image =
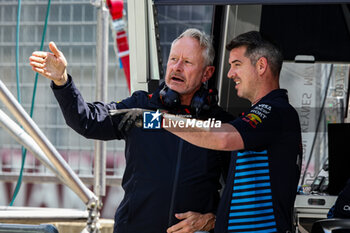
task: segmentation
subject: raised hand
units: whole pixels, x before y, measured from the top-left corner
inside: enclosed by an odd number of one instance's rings
[[[30,63],[34,71],[53,81],[57,86],[63,85],[67,82],[68,78],[66,68],[67,62],[62,52],[58,50],[58,49],[54,42],[50,42],[49,47],[52,53],[48,52],[40,51],[36,51],[31,54],[33,55],[29,57]]]

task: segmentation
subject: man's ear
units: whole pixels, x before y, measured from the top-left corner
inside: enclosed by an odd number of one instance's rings
[[[258,72],[259,75],[261,75],[265,73],[267,69],[268,65],[268,63],[267,58],[263,57],[260,57],[257,62],[256,64],[256,68]]]
[[[206,66],[204,72],[201,82],[203,83],[209,80],[212,76],[215,70],[215,67],[213,66]]]

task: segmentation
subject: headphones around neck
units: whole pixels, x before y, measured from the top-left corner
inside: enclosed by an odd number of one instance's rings
[[[218,102],[218,94],[216,89],[207,89],[203,84],[200,89],[196,91],[192,98],[190,106],[192,112],[194,113],[196,117],[198,117],[201,111],[204,110],[209,110],[211,106],[216,105]],[[164,85],[159,94],[161,102],[168,108],[173,109],[177,108],[181,106],[181,102],[179,93],[171,89],[164,83]]]

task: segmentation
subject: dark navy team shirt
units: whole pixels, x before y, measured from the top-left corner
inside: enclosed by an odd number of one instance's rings
[[[227,174],[226,168],[228,163],[226,157],[231,154],[198,147],[186,142],[164,129],[153,130],[134,127],[129,132],[125,133],[118,130],[118,126],[123,116],[110,118],[107,110],[114,109],[141,108],[154,110],[159,109],[166,109],[159,97],[159,93],[163,86],[161,86],[151,95],[143,91],[136,91],[130,97],[118,102],[103,103],[101,102],[87,103],[83,98],[70,76],[65,86],[55,86],[52,82],[52,89],[68,125],[77,132],[87,138],[92,138],[102,140],[125,139],[125,155],[126,165],[121,186],[125,192],[123,199],[117,209],[114,220],[114,233],[164,233],[168,227],[181,221],[175,218],[175,213],[183,213],[189,211],[204,213],[210,212],[215,213],[219,202],[220,176],[223,171]],[[200,117],[205,119],[214,118],[227,123],[234,118],[216,105],[207,110],[201,111]],[[167,109],[174,113],[187,114],[188,106],[181,106],[174,109]]]
[[[287,90],[277,89],[269,93],[239,118],[230,123],[239,131],[244,143],[244,150],[232,153],[231,164],[226,185],[218,211],[215,232],[221,233],[228,232],[285,232],[292,231],[292,214],[300,173],[301,157],[302,153],[301,146],[301,132],[298,114],[288,101]]]

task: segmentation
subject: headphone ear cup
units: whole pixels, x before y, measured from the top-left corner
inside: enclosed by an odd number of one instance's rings
[[[196,114],[198,114],[203,108],[206,105],[208,93],[205,88],[200,88],[193,96],[191,102],[191,109],[195,110]]]
[[[191,102],[191,109],[193,109],[194,110],[197,117],[201,110],[209,110],[210,108],[210,106],[217,104],[218,100],[217,92],[216,89],[209,89],[209,90],[204,87],[201,87],[194,95]]]
[[[217,105],[218,103],[218,93],[217,89],[209,89],[208,92],[208,104],[209,108],[210,106]]]
[[[164,86],[160,92],[159,93],[160,99],[165,106],[169,108],[174,108],[179,106],[181,102],[180,99],[179,94],[175,91],[174,91],[167,87],[169,86],[164,85]]]

